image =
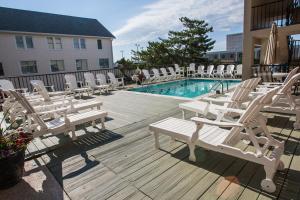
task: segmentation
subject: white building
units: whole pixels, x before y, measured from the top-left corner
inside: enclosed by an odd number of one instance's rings
[[[113,67],[112,41],[114,37],[104,26],[95,19],[84,18],[60,15],[37,12],[14,9],[0,7],[0,76],[14,76],[38,74],[47,74],[51,73],[76,71],[93,70],[104,68],[109,68]]]

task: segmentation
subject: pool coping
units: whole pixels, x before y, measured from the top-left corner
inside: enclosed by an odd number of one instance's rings
[[[191,98],[187,97],[182,97],[165,95],[157,94],[145,93],[141,92],[131,91],[128,89],[139,88],[143,86],[137,86],[137,87],[128,88],[127,90],[123,90],[123,92],[133,93],[138,95],[142,95],[159,97],[170,98],[180,100],[190,101],[199,100],[203,98],[219,95],[214,92],[216,91],[208,93],[207,94],[203,94],[199,96]],[[240,79],[220,79],[202,78],[185,78],[183,79],[175,80],[164,82],[152,84],[148,84],[145,86],[149,85],[156,85],[164,83],[174,82],[189,79],[206,80],[230,80],[243,81]],[[228,91],[230,91],[236,87],[236,85],[235,85],[228,87]],[[142,85],[144,86],[146,85]]]

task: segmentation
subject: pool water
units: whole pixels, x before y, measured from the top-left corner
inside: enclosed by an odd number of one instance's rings
[[[138,88],[129,89],[129,91],[154,94],[181,97],[189,98],[193,98],[212,92],[216,90],[221,90],[221,86],[216,87],[216,84],[221,81],[216,80],[198,79],[185,79],[187,80],[182,80],[176,81],[157,84],[143,86]],[[231,87],[241,82],[239,81],[241,80],[223,80],[224,90],[227,88],[227,84],[228,82],[228,87]]]

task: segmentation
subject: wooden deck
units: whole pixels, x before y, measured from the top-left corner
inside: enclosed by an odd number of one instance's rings
[[[300,199],[300,132],[292,129],[294,117],[286,115],[275,115],[267,112],[269,127],[275,137],[286,141],[285,153],[282,158],[286,166],[285,170],[277,173],[275,179],[277,190],[274,194],[268,194],[260,189],[260,182],[265,176],[262,166],[236,158],[197,148],[197,163],[188,162],[188,150],[186,145],[180,142],[171,143],[168,137],[160,136],[161,150],[155,150],[153,137],[148,131],[148,124],[170,116],[181,117],[181,113],[177,106],[181,101],[172,99],[132,94],[122,91],[110,96],[100,96],[104,104],[103,108],[109,112],[109,118],[106,123],[107,131],[100,132],[96,129],[90,127],[86,128],[87,134],[82,134],[82,130],[78,130],[76,134],[81,135],[77,141],[73,142],[68,138],[62,135],[57,137],[47,137],[35,140],[28,148],[27,156],[47,167],[61,186],[70,199],[139,199],[143,200],[152,199],[168,199],[172,200],[179,199],[203,199],[207,200],[220,199],[290,199]],[[252,147],[241,144],[244,149]]]

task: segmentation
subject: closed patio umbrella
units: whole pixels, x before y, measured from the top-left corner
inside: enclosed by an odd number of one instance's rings
[[[262,64],[269,65],[274,64],[276,59],[276,54],[277,40],[277,36],[278,32],[276,23],[273,23],[272,26],[270,34],[268,41],[268,44],[267,49],[265,54],[264,63]]]
[[[277,40],[277,36],[278,32],[276,23],[273,23],[268,41],[267,47],[265,55],[263,64],[266,65],[270,65],[275,64],[276,60],[276,56]],[[263,81],[272,81],[271,67],[267,66],[263,68],[265,69],[260,69],[260,72],[258,73],[262,78]]]

